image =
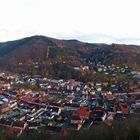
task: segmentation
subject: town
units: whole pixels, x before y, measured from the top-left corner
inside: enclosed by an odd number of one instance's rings
[[[96,75],[104,75],[111,78],[111,80],[103,81],[99,79],[93,80],[86,83],[72,79],[67,80],[61,79],[51,79],[37,75],[32,76],[25,74],[15,74],[8,72],[0,72],[0,128],[10,133],[16,134],[18,136],[23,134],[21,133],[27,133],[38,132],[45,128],[46,133],[54,134],[59,132],[78,131],[82,129],[88,129],[94,125],[103,123],[107,125],[111,125],[114,120],[117,119],[123,120],[129,115],[140,112],[140,70],[135,70],[127,66],[116,66],[114,65],[106,66],[98,64],[94,73]],[[88,71],[90,67],[86,66],[82,66],[83,71]],[[120,75],[124,75],[124,79],[119,79]],[[73,68],[78,70],[81,68]]]

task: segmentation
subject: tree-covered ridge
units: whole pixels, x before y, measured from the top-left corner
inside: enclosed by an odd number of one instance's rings
[[[64,74],[68,69],[66,68],[70,68],[71,73],[69,75],[73,75],[72,73],[75,73],[75,71],[72,71],[73,67],[77,67],[91,64],[93,66],[99,63],[100,62],[105,65],[116,64],[116,65],[121,64],[125,64],[131,66],[139,66],[140,64],[140,47],[138,46],[133,45],[113,44],[109,45],[105,44],[89,43],[82,42],[75,40],[60,40],[43,36],[33,36],[31,37],[25,38],[20,40],[10,41],[11,42],[0,43],[0,68],[20,73],[22,72],[27,73],[29,72],[43,75],[47,75],[51,73],[50,72],[55,74],[54,76],[58,75],[58,77],[63,70]],[[59,74],[56,74],[56,66],[57,67],[62,69],[57,69]],[[61,76],[59,76],[63,78],[65,77]]]

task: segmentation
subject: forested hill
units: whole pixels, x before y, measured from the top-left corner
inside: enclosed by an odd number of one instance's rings
[[[31,36],[33,37],[29,37],[18,40],[0,43],[0,68],[11,68],[19,65],[30,66],[33,64],[38,63],[48,68],[52,64],[62,62],[67,64],[70,66],[77,66],[84,65],[88,62],[98,63],[99,61],[103,63],[104,64],[120,64],[135,65],[140,65],[140,46],[132,45],[117,44],[113,44],[109,45],[105,44],[89,43],[81,42],[77,40],[61,40],[47,37],[43,36]]]

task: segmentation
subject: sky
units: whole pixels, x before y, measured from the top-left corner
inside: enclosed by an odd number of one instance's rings
[[[87,42],[98,43],[115,43],[136,44],[140,45],[140,0],[0,0],[0,42],[18,39],[30,36],[37,35],[42,35],[60,39],[76,39]]]

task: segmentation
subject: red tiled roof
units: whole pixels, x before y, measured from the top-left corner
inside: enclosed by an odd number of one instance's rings
[[[126,104],[124,103],[119,103],[119,106],[121,110],[124,114],[128,114],[128,108]]]
[[[74,116],[75,115],[82,117],[89,117],[90,113],[91,112],[89,112],[87,107],[80,107],[79,109],[74,112]]]
[[[22,129],[16,127],[8,126],[3,126],[3,127],[7,132],[12,133],[16,133],[16,134],[20,133],[20,132]]]

